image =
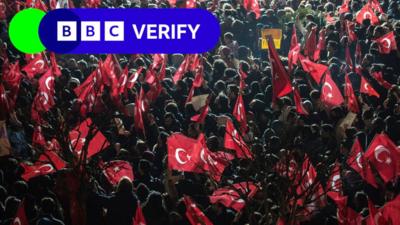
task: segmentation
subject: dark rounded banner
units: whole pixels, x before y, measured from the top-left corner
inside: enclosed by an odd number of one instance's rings
[[[220,27],[217,18],[208,11],[199,9],[88,9],[60,9],[49,12],[40,18],[37,34],[31,34],[38,36],[43,47],[56,53],[71,54],[87,54],[120,53],[128,54],[137,53],[147,54],[152,53],[202,53],[212,50],[216,45],[220,36]],[[18,38],[26,40],[26,36],[19,37],[27,33],[19,30],[24,28],[15,25],[10,27],[10,38],[17,49],[24,52],[24,46],[19,47]],[[13,19],[18,20],[18,13]]]

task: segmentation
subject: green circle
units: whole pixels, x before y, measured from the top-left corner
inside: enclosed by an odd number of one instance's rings
[[[24,53],[32,54],[36,53],[40,53],[46,49],[42,43],[39,36],[39,26],[42,19],[46,14],[46,13],[38,9],[33,8],[29,8],[21,11],[16,14],[12,19],[9,26],[9,33],[10,39],[15,48]]]

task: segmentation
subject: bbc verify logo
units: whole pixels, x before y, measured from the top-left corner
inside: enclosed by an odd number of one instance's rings
[[[176,53],[193,54],[202,53],[212,50],[219,41],[220,33],[219,23],[215,16],[206,10],[196,9],[139,9],[135,8],[129,9],[84,9],[77,8],[73,9],[58,9],[45,13],[39,10],[23,10],[14,17],[10,24],[9,32],[12,43],[19,51],[33,54],[46,50],[61,54],[104,54],[108,53],[121,54],[145,54],[162,53],[169,54]],[[28,24],[31,29],[24,29]],[[27,36],[31,38],[27,41]]]
[[[101,29],[101,23],[94,21],[82,21],[80,25],[81,29],[81,41],[124,41],[124,21],[104,21],[104,33]],[[57,21],[57,41],[78,41],[77,22],[73,21]],[[102,32],[105,36],[101,37]]]

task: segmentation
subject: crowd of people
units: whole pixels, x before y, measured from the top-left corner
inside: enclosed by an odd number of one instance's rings
[[[78,0],[60,1],[69,7],[114,7],[167,8],[191,6],[208,10],[220,20],[221,39],[213,51],[191,55],[176,54],[92,55],[60,55],[48,52],[31,55],[21,53],[12,46],[7,33],[9,22],[16,12],[26,7],[34,7],[46,10],[53,9],[58,1],[47,0],[19,1],[1,0],[1,56],[2,68],[0,86],[0,225],[58,225],[207,224],[277,224],[281,225],[314,224],[373,225],[400,224],[399,174],[400,170],[400,54],[396,44],[400,38],[400,10],[398,1],[378,0],[272,0],[189,0],[185,1],[147,0]],[[183,167],[188,161],[195,160],[182,145],[194,150],[199,144],[211,158],[197,168]],[[261,36],[263,29],[282,29],[280,48],[275,50],[270,38]],[[261,38],[268,38],[268,49],[261,49]],[[215,171],[211,165],[224,165]]]

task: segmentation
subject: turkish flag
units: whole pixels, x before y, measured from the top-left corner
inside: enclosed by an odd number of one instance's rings
[[[190,197],[185,195],[184,198],[184,203],[186,208],[186,212],[185,214],[191,225],[200,225],[198,224],[205,225],[213,225],[213,224],[206,216],[197,206],[192,200]]]
[[[139,95],[136,96],[134,111],[134,117],[135,115],[134,121],[134,125],[136,130],[142,130],[143,133],[145,133],[145,130],[143,114],[147,111],[147,104],[143,88],[141,88]]]
[[[321,64],[315,63],[308,59],[303,57],[304,56],[300,56],[300,60],[303,70],[311,75],[311,76],[317,84],[320,84],[321,81],[323,76],[328,69],[328,66]]]
[[[137,206],[133,222],[133,225],[145,225],[147,224],[145,220],[144,213],[143,215],[142,209],[139,201],[137,204]]]
[[[132,181],[134,180],[134,176],[132,167],[129,162],[121,160],[115,160],[104,164],[102,168],[103,173],[112,186],[117,186],[119,182],[122,178],[127,178],[131,181]]]
[[[379,174],[382,178],[385,183],[393,180],[397,175],[399,171],[400,162],[399,164],[400,156],[397,147],[393,142],[387,135],[382,133],[383,134],[376,134],[374,138],[366,151],[365,156],[369,161],[376,169]]]
[[[58,65],[56,60],[55,53],[53,52],[51,52],[50,55],[51,68],[54,75],[58,77],[61,76],[61,71]]]
[[[327,186],[326,188],[327,192],[327,196],[332,197],[330,198],[335,199],[336,196],[341,195],[342,195],[343,190],[339,164],[336,162],[331,172],[331,174],[327,182]]]
[[[120,75],[122,72],[122,70],[118,61],[114,55],[109,54],[106,58],[102,64],[102,72],[103,84],[107,86],[111,86],[112,88],[118,86],[118,79]]]
[[[379,24],[379,19],[376,15],[374,11],[372,9],[370,4],[368,3],[366,4],[365,4],[361,10],[357,13],[356,20],[358,24],[362,24],[363,21],[367,19],[369,19],[372,25],[376,25]]]
[[[37,54],[34,59],[27,64],[22,70],[26,72],[28,77],[32,79],[35,75],[40,74],[42,74],[49,70],[48,64],[43,57],[43,54]]]
[[[101,6],[101,0],[86,0],[85,3],[86,7],[89,8],[97,8]]]
[[[334,81],[332,79],[329,70],[325,75],[325,79],[322,86],[321,91],[321,96],[320,96],[322,103],[323,103],[329,108],[330,108],[341,105],[344,101],[343,97],[339,89],[336,85]]]
[[[352,0],[344,0],[338,11],[339,14],[343,14],[344,13],[349,12],[349,5],[351,1]]]
[[[379,14],[383,14],[385,13],[382,8],[381,9],[380,2],[377,0],[372,0],[368,1],[368,5],[369,3],[371,7],[374,11],[381,13]]]
[[[198,123],[204,123],[206,117],[209,111],[209,109],[208,102],[202,109],[200,114],[195,115],[191,117],[191,121]]]
[[[175,133],[167,138],[168,156],[168,168],[174,169],[179,171],[194,172],[198,171],[203,168],[199,166],[200,160],[200,154],[197,147],[195,150],[195,145],[199,142],[195,139],[190,138],[178,133]]]
[[[22,74],[20,70],[19,62],[18,61],[12,64],[3,65],[4,69],[3,70],[3,75],[2,80],[3,78],[4,85],[8,90],[7,96],[8,98],[9,110],[13,110],[15,108],[15,104],[18,96],[20,85],[22,78]]]
[[[224,141],[224,147],[228,149],[234,150],[236,152],[236,156],[239,158],[249,159],[253,159],[253,156],[248,146],[247,145],[244,141],[242,137],[239,133],[235,128],[233,123],[229,118],[226,123],[226,129]]]
[[[42,129],[41,126],[37,125],[39,126],[35,126],[34,129],[32,137],[32,144],[35,145],[43,147],[46,145],[46,141],[42,133]]]
[[[374,175],[369,164],[366,159],[364,155],[364,152],[358,139],[356,138],[354,142],[348,157],[347,160],[347,164],[359,174],[365,181],[371,185],[376,188],[378,188],[378,184],[377,183]]]
[[[38,176],[50,174],[56,172],[55,168],[50,164],[49,163],[45,164],[46,163],[41,164],[29,165],[24,163],[20,163],[21,167],[25,168],[24,169],[24,173],[20,176],[26,181],[29,181],[30,179]]]
[[[384,205],[381,211],[383,215],[382,215],[384,223],[380,223],[383,224],[398,224],[398,223],[400,220],[399,212],[400,208],[400,195],[397,195],[394,199]],[[379,219],[380,222],[381,220],[381,218],[377,218]]]
[[[260,7],[258,1],[259,0],[244,0],[243,3],[243,7],[244,7],[246,11],[250,12],[254,12],[256,16],[256,20],[257,19],[261,16]]]
[[[300,49],[301,51],[301,45],[299,44],[293,48],[290,49],[288,55],[288,65],[289,71],[290,73],[293,69],[293,67],[295,64],[296,66],[299,59]]]
[[[205,138],[204,134],[200,134],[197,140],[197,142],[193,147],[193,152],[200,154],[200,160],[198,163],[197,169],[196,171],[200,173],[203,172],[207,172],[214,181],[219,182],[226,166],[228,166],[231,160],[234,159],[234,156],[228,153],[221,151],[215,152],[211,152],[207,147]]]
[[[315,26],[307,33],[306,38],[304,49],[304,55],[309,57],[311,60],[315,61],[314,56],[317,46],[317,27]]]
[[[190,64],[191,59],[191,55],[186,55],[184,59],[179,67],[176,71],[173,77],[173,80],[175,84],[180,80],[181,80],[185,73],[188,72]]]
[[[326,200],[323,188],[321,184],[317,179],[317,173],[314,167],[311,162],[306,155],[303,162],[300,176],[298,176],[299,180],[299,184],[296,189],[296,194],[300,197],[297,201],[297,204],[301,207],[305,207],[300,213],[301,216],[305,216],[307,218],[311,216],[313,212],[319,209],[319,208],[323,208],[326,204]]]
[[[88,159],[110,145],[110,144],[102,133],[92,121],[89,117],[79,125],[69,132],[70,145],[71,149],[79,158],[81,154],[86,141],[90,141],[88,145],[87,152],[87,159]],[[88,134],[91,138],[91,140],[87,140]],[[89,131],[91,131],[90,136]]]
[[[199,67],[196,72],[194,80],[192,85],[197,88],[201,87],[204,81],[204,68],[203,66],[199,66]]]
[[[131,89],[133,88],[141,73],[144,68],[142,66],[140,67],[139,67],[135,73],[130,76],[127,82],[126,87],[127,89]]]
[[[391,84],[385,80],[384,80],[383,76],[382,71],[379,71],[371,73],[371,76],[382,86],[387,89],[390,89],[392,86],[392,84]]]
[[[25,208],[25,202],[24,200],[19,204],[16,215],[11,225],[29,225],[29,222],[26,215]]]
[[[128,79],[128,66],[126,66],[122,72],[120,78],[119,76],[118,87],[118,94],[123,94],[125,92]]]
[[[369,215],[366,219],[366,225],[375,225],[386,224],[390,224],[392,223],[387,223],[387,221],[384,221],[383,215],[381,211],[376,208],[373,202],[369,199],[368,198],[368,203]]]
[[[318,61],[320,58],[320,53],[323,49],[324,51],[326,47],[325,39],[326,31],[327,30],[323,29],[319,32],[319,37],[318,42],[316,48],[314,52],[313,59],[314,61]]]
[[[353,22],[347,21],[346,19],[345,24],[346,31],[349,41],[349,43],[351,43],[357,40],[358,39],[356,35],[354,30],[355,28],[355,23]]]
[[[45,3],[41,0],[35,0],[34,4],[34,8],[36,8],[41,10],[45,12],[49,11],[48,10],[48,9]]]
[[[353,87],[348,74],[346,74],[345,77],[345,86],[344,91],[347,103],[347,106],[348,110],[354,113],[359,113],[360,111],[360,110],[357,98],[354,93]]]
[[[164,64],[164,66],[167,62],[167,55],[165,54],[153,54],[152,60],[153,58],[152,66],[150,66],[154,69],[157,69],[158,68]]]
[[[365,78],[361,75],[359,76],[361,76],[360,93],[362,93],[366,94],[370,96],[376,96],[378,98],[380,97],[379,93],[375,90]]]
[[[54,87],[54,75],[53,75],[51,70],[49,70],[39,79],[38,84],[38,86],[37,93],[34,99],[34,101],[32,107],[33,108],[40,112],[45,112],[49,111],[51,107],[55,106],[54,97],[55,92]]]
[[[247,125],[246,112],[244,105],[244,103],[243,98],[241,93],[239,93],[233,110],[233,115],[240,125],[240,130],[242,134],[244,134],[246,133],[248,129]]]
[[[239,212],[244,208],[246,203],[245,199],[249,200],[258,192],[258,187],[252,182],[248,182],[244,181],[246,182],[237,183],[227,187],[220,188],[214,191],[212,195],[209,197],[212,204],[220,203],[221,204],[228,208],[231,208],[238,212]]]
[[[67,163],[53,150],[46,150],[40,155],[38,159],[39,165],[45,163],[51,164],[56,170],[60,170],[66,167],[67,165]],[[35,164],[37,164],[36,162]]]
[[[244,90],[246,86],[245,79],[246,79],[248,75],[243,71],[241,67],[239,69],[239,90],[242,91]]]
[[[300,114],[301,115],[309,115],[309,114],[305,108],[303,106],[300,94],[297,87],[293,87],[293,95],[296,108],[296,112]]]
[[[185,3],[185,8],[196,8],[196,0],[186,0]]]
[[[277,98],[279,98],[289,94],[292,90],[292,86],[288,75],[287,72],[283,66],[278,54],[275,48],[273,41],[271,37],[269,37],[268,40],[268,46],[269,58],[271,66],[272,74],[273,98],[273,102],[275,102]]]
[[[397,49],[397,45],[394,33],[393,31],[390,32],[374,40],[378,44],[379,52],[382,54],[388,54],[392,51],[396,51]]]
[[[345,50],[345,55],[346,69],[347,67],[349,72],[350,71],[353,69],[353,64],[352,59],[350,54],[350,50],[348,45],[346,45]]]

